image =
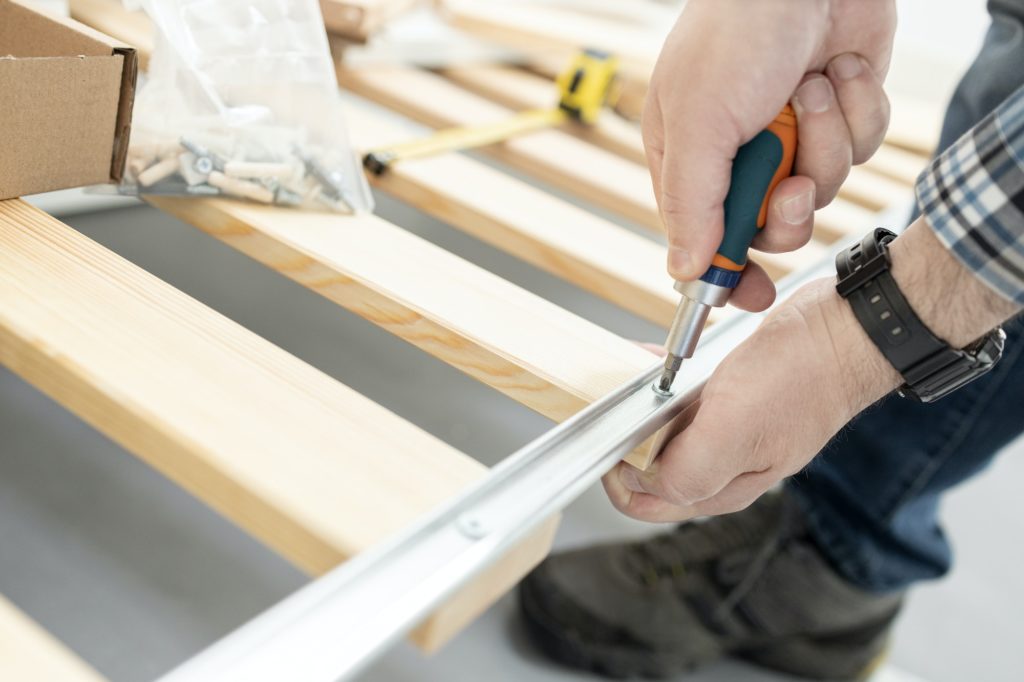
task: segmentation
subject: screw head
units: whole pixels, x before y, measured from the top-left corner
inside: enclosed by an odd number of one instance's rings
[[[213,161],[208,157],[198,157],[195,161],[194,168],[198,172],[207,175],[211,173],[214,169]]]

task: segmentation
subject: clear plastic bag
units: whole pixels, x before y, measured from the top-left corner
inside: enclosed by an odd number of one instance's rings
[[[147,80],[137,96],[126,178],[119,189],[121,193],[237,197],[265,203],[347,211],[371,211],[374,205],[361,166],[349,143],[344,123],[333,65],[317,0],[140,0],[141,4],[159,30]]]

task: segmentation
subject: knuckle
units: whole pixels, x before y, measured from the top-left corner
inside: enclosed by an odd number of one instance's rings
[[[663,186],[660,192],[660,199],[659,206],[664,218],[677,218],[685,215],[689,207],[689,201],[680,191],[672,187]],[[671,246],[685,247],[687,242],[685,230],[674,229],[669,232],[668,238]],[[680,225],[679,221],[669,220],[669,225]]]

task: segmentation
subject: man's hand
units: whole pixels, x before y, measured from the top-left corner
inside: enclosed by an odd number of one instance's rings
[[[728,190],[732,161],[738,148],[766,127],[790,99],[798,115],[799,135],[795,175],[779,184],[771,197],[767,225],[752,246],[770,252],[795,250],[810,239],[814,209],[831,202],[853,163],[864,162],[880,144],[888,123],[889,107],[881,85],[888,68],[895,25],[894,0],[690,0],[666,42],[651,80],[643,121],[644,141],[656,195],[669,236],[668,272],[678,280],[694,280],[706,271],[723,234],[723,203]],[[774,287],[765,273],[752,263],[730,302],[749,310],[762,310],[774,301]]]
[[[651,469],[645,472],[623,463],[605,477],[605,488],[614,505],[626,514],[647,521],[666,522],[741,510],[780,480],[799,471],[854,416],[903,382],[866,335],[849,306],[836,292],[834,279],[811,282],[773,312],[756,332],[723,361],[704,388],[699,402],[690,409],[691,423],[667,445]],[[938,240],[922,219],[891,244],[892,274],[914,311],[935,334],[956,347],[963,347],[1018,311],[1016,306],[996,294],[960,264]]]

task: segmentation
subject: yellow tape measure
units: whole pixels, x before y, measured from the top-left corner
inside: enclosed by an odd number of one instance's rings
[[[563,124],[570,118],[587,125],[596,123],[604,107],[613,103],[618,96],[616,77],[619,59],[607,54],[593,50],[586,50],[576,55],[568,68],[555,79],[559,94],[558,106],[551,109],[525,111],[506,120],[480,126],[445,129],[425,138],[374,150],[363,156],[364,167],[374,175],[382,175],[394,162],[492,145],[526,133]]]

